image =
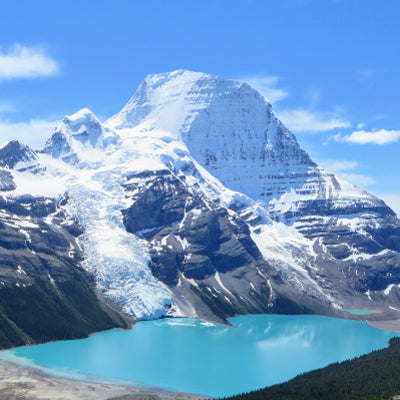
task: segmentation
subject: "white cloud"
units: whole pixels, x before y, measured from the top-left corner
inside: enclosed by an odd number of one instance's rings
[[[268,76],[256,75],[254,76],[240,77],[239,80],[245,82],[258,91],[262,95],[266,98],[266,100],[274,104],[290,95],[286,90],[276,87],[281,78],[274,76]]]
[[[350,122],[339,118],[330,118],[327,114],[314,112],[303,109],[294,109],[290,110],[282,110],[277,113],[279,117],[287,127],[295,132],[311,132],[309,133],[323,132],[339,128],[347,128],[351,126]]]
[[[355,131],[348,135],[343,135],[339,134],[332,137],[332,139],[336,141],[343,142],[359,144],[372,144],[383,145],[397,142],[400,138],[400,130],[388,130],[383,129],[376,131],[367,131],[361,130]]]
[[[27,47],[17,44],[15,44],[10,51],[5,52],[0,49],[0,81],[23,78],[33,78],[45,76],[52,76],[58,73],[59,69],[58,63],[47,55],[43,49],[36,47]]]
[[[316,159],[316,160],[320,166],[321,165],[325,170],[336,173],[340,172],[345,171],[353,170],[359,166],[359,162],[351,160],[329,159]]]
[[[366,126],[365,123],[358,123],[357,125],[357,129],[361,130],[362,129]]]
[[[374,179],[368,176],[362,174],[350,172],[338,172],[337,175],[343,179],[361,188],[366,188],[371,186],[375,184],[376,182]]]
[[[376,183],[374,179],[368,176],[355,172],[354,171],[359,167],[359,163],[354,160],[326,159],[320,159],[316,160],[318,164],[328,171],[333,173],[343,179],[357,186],[362,188],[366,188]]]
[[[57,124],[57,121],[52,121],[40,120],[32,120],[28,122],[20,122],[16,123],[14,122],[0,121],[0,147],[11,140],[17,139],[33,148],[41,148],[52,133]]]

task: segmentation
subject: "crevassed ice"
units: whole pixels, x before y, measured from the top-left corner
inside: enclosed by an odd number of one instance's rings
[[[67,189],[71,200],[69,207],[72,214],[78,216],[85,231],[83,247],[85,256],[84,267],[95,274],[99,289],[117,302],[128,313],[139,319],[147,319],[158,318],[165,315],[167,306],[171,305],[172,299],[162,284],[154,278],[148,267],[149,257],[143,243],[135,236],[127,232],[123,224],[121,209],[124,194],[123,189],[119,183],[121,170],[116,170],[108,170],[94,175],[89,185],[84,182],[77,180],[69,181]]]

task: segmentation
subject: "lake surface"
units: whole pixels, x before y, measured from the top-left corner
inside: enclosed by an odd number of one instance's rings
[[[170,319],[137,323],[131,331],[114,330],[96,334],[87,339],[58,342],[15,349],[3,353],[4,357],[12,355],[25,358],[19,360],[21,364],[32,362],[56,370],[55,374],[76,377],[75,372],[127,380],[134,384],[155,386],[173,390],[215,396],[225,396],[259,388],[288,380],[300,373],[325,366],[330,363],[355,357],[387,346],[388,340],[397,334],[369,327],[365,322],[314,316],[251,315],[229,319],[236,328],[219,326],[192,319]]]
[[[363,310],[359,310],[345,309],[341,309],[341,311],[345,311],[355,315],[369,315],[373,314],[372,312]]]

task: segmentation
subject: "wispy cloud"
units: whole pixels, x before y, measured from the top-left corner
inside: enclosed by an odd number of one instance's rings
[[[367,188],[371,186],[377,182],[374,179],[366,175],[359,173],[355,171],[359,167],[359,163],[354,160],[330,159],[318,159],[317,161],[319,165],[320,165],[328,171],[332,172],[341,178],[345,180],[362,188]]]
[[[388,130],[382,129],[375,131],[369,131],[361,130],[355,131],[348,135],[339,134],[332,136],[331,140],[332,139],[338,142],[343,142],[359,144],[376,144],[381,146],[399,141],[400,137],[400,130]]]
[[[372,177],[362,174],[351,172],[340,172],[336,174],[343,179],[359,187],[364,189],[369,187],[375,184],[376,182]]]
[[[284,110],[277,112],[279,117],[287,127],[295,132],[304,132],[315,133],[328,131],[339,128],[347,128],[351,126],[349,121],[336,117],[331,117],[329,114],[316,112],[304,109],[292,109],[288,110]]]
[[[358,161],[353,160],[331,159],[317,159],[318,164],[322,166],[325,169],[331,172],[337,173],[340,172],[352,170],[356,169],[359,165]]]
[[[324,132],[340,128],[347,128],[351,127],[350,122],[338,116],[343,112],[339,109],[328,113],[313,111],[320,99],[321,95],[321,89],[313,88],[308,91],[305,96],[306,100],[310,103],[307,108],[274,110],[281,121],[290,129],[295,132],[306,132],[311,133]],[[281,78],[277,76],[253,75],[255,76],[242,76],[239,80],[244,81],[257,90],[269,101],[274,104],[286,98],[290,95],[289,91],[285,88],[279,87]]]
[[[28,122],[14,122],[0,121],[0,147],[9,141],[16,139],[34,148],[42,148],[45,142],[51,135],[57,123],[56,121],[49,121],[36,119]]]
[[[25,78],[34,78],[48,76],[53,76],[57,74],[59,70],[59,64],[45,53],[44,49],[37,47],[26,47],[16,43],[9,51],[0,50],[0,81]]]
[[[247,76],[238,78],[238,80],[248,83],[252,87],[258,91],[270,102],[274,104],[280,101],[289,96],[289,92],[288,91],[277,86],[281,79],[276,76],[270,76],[256,75],[254,76]]]

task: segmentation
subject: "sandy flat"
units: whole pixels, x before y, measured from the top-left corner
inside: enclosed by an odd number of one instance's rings
[[[0,400],[100,400],[171,400],[175,399],[183,400],[206,399],[204,396],[182,393],[176,393],[155,389],[143,389],[125,386],[89,382],[59,378],[47,375],[36,369],[21,367],[11,363],[5,362],[0,364]]]
[[[367,321],[367,324],[371,326],[376,328],[393,332],[398,333],[400,333],[400,319],[393,319],[395,320],[377,321]]]

